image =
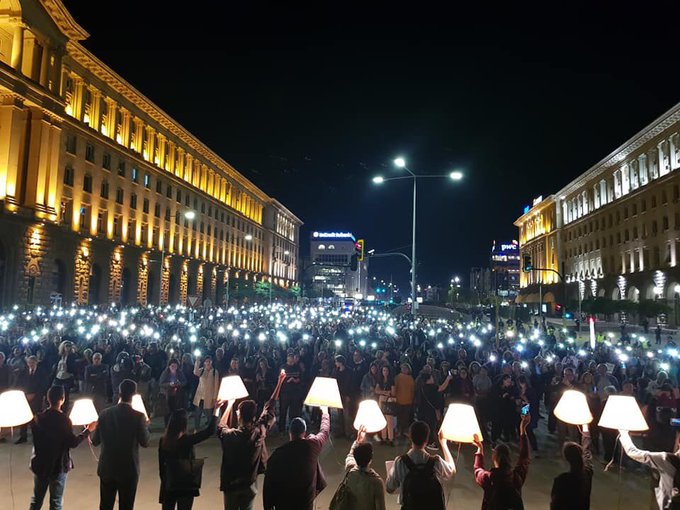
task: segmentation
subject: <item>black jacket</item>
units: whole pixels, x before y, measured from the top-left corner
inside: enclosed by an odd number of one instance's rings
[[[72,431],[72,424],[67,415],[59,411],[49,409],[37,415],[31,423],[34,445],[30,465],[31,470],[36,476],[44,478],[68,472],[74,467],[68,450],[77,446],[90,434],[86,428],[80,435],[74,435]]]
[[[220,483],[220,491],[229,492],[249,487],[256,481],[258,474],[264,472],[268,455],[265,443],[267,432],[275,422],[274,412],[275,408],[275,400],[269,400],[265,405],[261,415],[253,427],[225,428],[219,428],[218,435],[222,444],[223,453],[221,466]]]
[[[133,409],[130,404],[120,403],[101,412],[96,429],[92,436],[92,443],[96,446],[101,445],[97,474],[101,478],[119,480],[139,476],[139,446],[145,447],[149,445],[149,431],[146,425],[144,415]]]
[[[194,445],[199,443],[211,437],[215,433],[216,417],[212,416],[206,428],[203,430],[193,434],[187,434],[178,439],[176,443],[172,449],[165,448],[162,437],[159,443],[158,455],[159,463],[159,472],[161,481],[161,485],[159,501],[162,505],[165,497],[169,495],[174,497],[199,496],[199,489],[182,489],[170,486],[167,482],[166,477],[167,464],[170,459],[182,459],[190,460],[195,459]]]

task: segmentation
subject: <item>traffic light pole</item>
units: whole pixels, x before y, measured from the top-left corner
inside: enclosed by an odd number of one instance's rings
[[[532,266],[529,270],[524,272],[539,271],[545,271],[554,273],[558,275],[563,285],[563,294],[564,302],[562,311],[563,327],[567,321],[565,316],[566,312],[567,298],[567,292],[566,283],[562,273],[554,269],[546,268],[536,268]],[[542,309],[540,310],[541,315],[542,317]],[[579,290],[579,297],[580,295],[580,288]],[[580,316],[579,319],[580,322]]]

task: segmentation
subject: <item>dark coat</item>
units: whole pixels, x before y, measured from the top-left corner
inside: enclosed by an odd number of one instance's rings
[[[139,476],[139,446],[145,447],[149,446],[149,433],[143,413],[133,410],[130,404],[120,403],[101,412],[96,429],[92,436],[92,443],[96,446],[101,445],[97,474],[101,478],[119,480]]]
[[[234,428],[219,428],[218,435],[221,441],[223,453],[222,459],[220,481],[220,490],[224,492],[235,491],[249,487],[257,480],[257,475],[263,472],[267,461],[267,451],[265,443],[267,432],[275,422],[274,412],[275,408],[275,400],[269,400],[265,405],[261,415],[254,426]]]
[[[63,412],[52,409],[48,409],[35,417],[31,424],[34,445],[30,465],[31,471],[38,477],[45,478],[68,472],[74,467],[68,450],[77,446],[90,434],[86,428],[80,435],[73,435],[71,420]]]
[[[193,434],[187,434],[178,439],[174,447],[170,449],[164,447],[164,443],[162,437],[159,443],[158,455],[159,463],[159,472],[161,481],[161,485],[159,501],[162,504],[167,496],[178,497],[195,497],[199,495],[199,489],[182,489],[173,487],[168,484],[166,478],[167,462],[172,459],[182,459],[190,460],[195,459],[194,445],[206,440],[215,433],[216,417],[212,416],[206,428],[203,430]]]
[[[305,438],[291,441],[277,448],[272,454],[268,462],[264,481],[263,496],[265,510],[312,510],[315,497],[327,485],[318,463],[318,459],[322,449],[329,436],[330,428],[330,415],[322,415],[321,431],[316,435],[311,435]]]

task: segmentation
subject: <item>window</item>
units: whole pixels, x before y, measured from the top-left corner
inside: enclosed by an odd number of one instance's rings
[[[630,240],[629,231],[626,229],[624,233],[624,241],[626,241],[626,242]]]
[[[130,196],[130,208],[135,209],[137,208],[137,195],[134,193],[133,192]]]
[[[160,194],[161,192],[162,194],[162,181],[159,179],[157,179],[156,184],[156,192]]]
[[[86,145],[85,159],[90,162],[94,162],[94,147],[92,144],[88,143]]]
[[[641,212],[645,212],[646,210],[646,201],[647,200],[643,199],[641,201]]]
[[[172,196],[172,187],[169,183],[166,190],[166,196],[167,198],[171,198]]]
[[[74,180],[74,169],[69,165],[68,164],[65,168],[63,180],[64,184],[71,186],[73,186]]]
[[[136,167],[133,167],[131,171],[131,180],[136,183],[137,181],[138,183],[138,171]]]
[[[635,227],[633,227],[633,239],[638,239],[638,229],[635,225]]]
[[[619,232],[618,231],[616,235],[617,239],[617,243],[620,244],[621,242],[621,233]]]
[[[101,184],[100,196],[103,198],[108,199],[109,197],[109,184],[107,180],[103,180]]]
[[[143,211],[144,213],[148,213],[149,211],[149,200],[146,198],[144,198],[143,201]]]
[[[652,195],[651,200],[651,206],[652,208],[656,207],[656,196],[654,195]]]
[[[180,189],[177,189],[176,194],[176,201],[177,203],[181,203],[182,194]]]
[[[124,190],[121,188],[117,188],[116,193],[116,203],[121,204],[125,203],[124,202]]]
[[[166,207],[165,212],[165,220],[170,222],[171,212],[169,207]]]
[[[665,189],[662,190],[661,199],[661,203],[665,205],[668,202],[667,197],[667,193]]]
[[[103,155],[102,163],[102,167],[105,169],[110,170],[111,168],[111,156],[110,154],[105,152]]]
[[[83,182],[83,190],[86,192],[91,193],[92,191],[92,176],[89,174],[85,174]]]
[[[626,207],[624,207],[623,218],[626,219],[628,218],[628,208]]]
[[[145,188],[150,188],[150,175],[147,173],[144,174],[143,183]]]
[[[635,203],[633,203],[631,207],[632,209],[632,215],[635,216],[637,215],[637,204]]]
[[[662,227],[664,231],[667,231],[669,228],[669,220],[668,216],[663,216],[662,221]]]
[[[180,224],[180,214],[178,210],[175,214],[175,224],[178,225]]]
[[[118,175],[124,177],[125,177],[126,173],[126,165],[124,161],[120,161],[118,164]]]
[[[156,218],[160,218],[161,214],[161,207],[160,203],[156,203],[154,209],[154,215]]]
[[[656,220],[652,221],[651,230],[652,235],[656,235],[658,231],[658,226]]]
[[[677,203],[680,198],[680,185],[679,187],[676,183],[673,187],[673,202]]]
[[[66,152],[67,152],[71,154],[76,154],[77,143],[77,139],[75,135],[68,135],[66,139]]]

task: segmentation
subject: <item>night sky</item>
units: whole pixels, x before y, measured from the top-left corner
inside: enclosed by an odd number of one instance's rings
[[[312,230],[350,230],[378,252],[400,248],[410,251],[411,221],[410,181],[391,182],[378,189],[370,180],[375,175],[399,176],[391,161],[397,155],[404,156],[415,173],[432,174],[461,169],[467,177],[459,184],[443,180],[422,181],[419,193],[419,283],[447,282],[454,273],[467,278],[471,266],[487,265],[492,240],[507,241],[518,237],[513,222],[534,196],[555,192],[679,101],[680,56],[677,27],[680,11],[676,2],[586,2],[546,2],[531,6],[525,2],[473,2],[479,6],[436,8],[425,2],[412,2],[406,7],[394,2],[324,2],[269,5],[264,2],[193,2],[189,3],[100,1],[94,2],[64,0],[73,16],[91,35],[85,46],[268,194],[280,200],[304,221],[303,242]],[[374,259],[371,274],[400,282],[405,290],[409,272],[404,260]]]

